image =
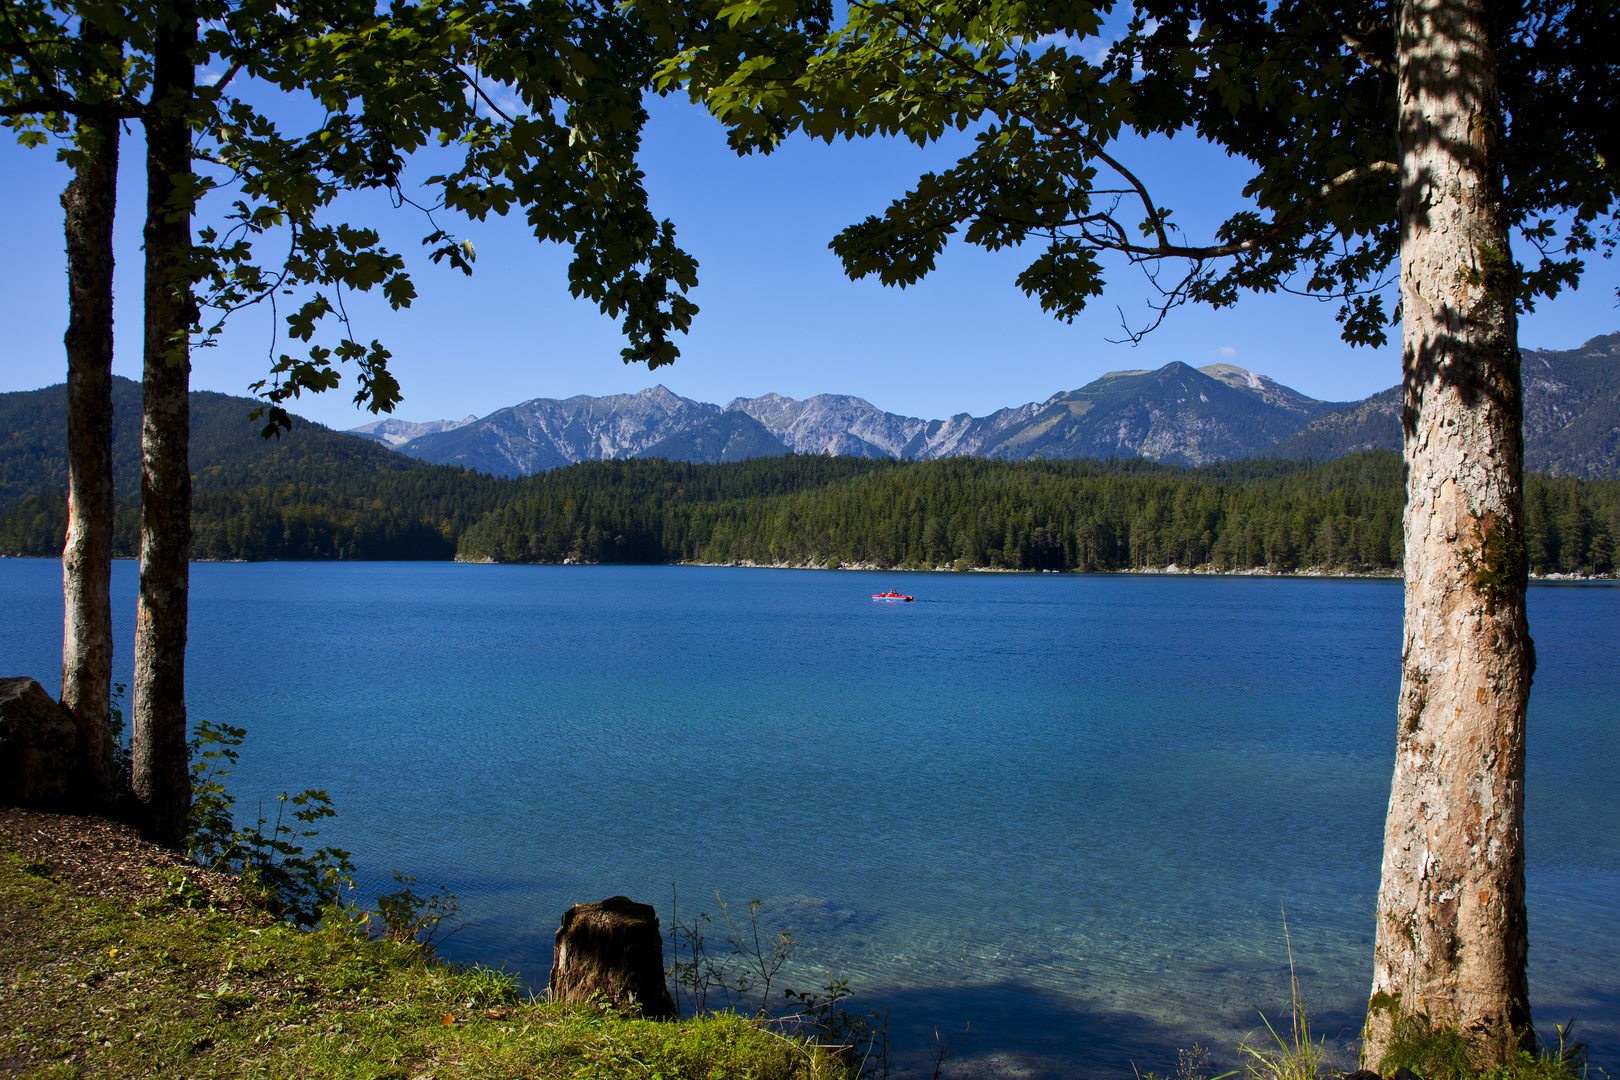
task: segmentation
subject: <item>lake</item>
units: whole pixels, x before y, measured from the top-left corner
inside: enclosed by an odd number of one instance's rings
[[[250,730],[232,789],[249,814],[285,789],[327,788],[340,812],[321,837],[354,852],[365,897],[384,890],[394,867],[457,893],[466,925],[446,946],[451,959],[500,966],[543,986],[559,914],[570,904],[622,893],[657,906],[668,934],[672,891],[682,920],[759,900],[762,926],[791,930],[800,944],[787,986],[847,977],[866,1007],[891,1006],[900,1058],[914,1067],[933,1034],[972,1030],[947,1075],[1112,1076],[1174,1068],[1175,1049],[1199,1041],[1230,1066],[1238,1040],[1286,1010],[1289,960],[1283,920],[1316,1029],[1337,1047],[1355,1040],[1370,981],[1373,922],[1399,674],[1401,587],[1390,581],[1021,574],[916,574],[679,567],[544,567],[377,563],[194,564],[188,680],[191,715]],[[1530,716],[1527,832],[1533,1008],[1543,1027],[1571,1019],[1612,1074],[1620,1056],[1620,588],[1533,587],[1529,610],[1539,658]],[[60,677],[60,565],[47,560],[0,560],[0,674],[31,674],[54,691]],[[130,670],[136,566],[115,564],[120,672]],[[868,596],[894,584],[916,604],[873,604]]]

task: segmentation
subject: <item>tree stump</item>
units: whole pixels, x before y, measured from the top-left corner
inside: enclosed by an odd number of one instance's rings
[[[665,982],[663,943],[655,908],[618,895],[598,903],[576,904],[563,914],[556,936],[549,988],[553,1000],[581,1004],[605,1004],[622,1011],[637,1011],[646,1018],[673,1019],[678,1014]]]

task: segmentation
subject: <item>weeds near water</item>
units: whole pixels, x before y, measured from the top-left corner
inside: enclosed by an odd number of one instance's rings
[[[1390,1045],[1377,1066],[1387,1076],[1403,1066],[1427,1080],[1587,1080],[1591,1073],[1587,1044],[1572,1038],[1573,1020],[1563,1025],[1555,1025],[1556,1042],[1538,1038],[1535,1053],[1520,1050],[1505,1065],[1482,1069],[1476,1045],[1454,1025],[1436,1023],[1428,1014],[1415,1014],[1395,1019]],[[1600,1068],[1597,1073],[1607,1076]]]
[[[1247,1039],[1239,1044],[1239,1052],[1244,1058],[1244,1069],[1253,1080],[1318,1080],[1327,1061],[1325,1040],[1313,1040],[1295,967],[1288,927],[1284,916],[1283,925],[1289,961],[1292,1019],[1286,1036],[1279,1033],[1262,1012],[1261,1017],[1274,1045],[1256,1045]]]
[[[1177,1053],[1177,1066],[1172,1080],[1224,1080],[1237,1075],[1240,1070],[1229,1071],[1212,1078],[1207,1075],[1211,1056],[1210,1051],[1195,1042],[1190,1049],[1179,1049]],[[1137,1074],[1140,1080],[1166,1080],[1155,1073],[1150,1072],[1144,1076]]]
[[[887,1080],[890,1069],[890,1008],[858,1012],[845,1009],[841,1003],[852,995],[847,979],[830,979],[819,991],[796,991],[790,988],[784,991],[785,998],[797,1004],[792,1014],[772,1019],[773,1023],[786,1027],[798,1027],[809,1044],[829,1051],[848,1066],[851,1076]]]
[[[936,1027],[934,1038],[934,1045],[930,1052],[930,1059],[932,1063],[931,1080],[940,1080],[943,1070],[944,1063],[956,1054],[961,1048],[966,1039],[971,1027],[971,1020],[964,1027],[963,1033],[954,1044],[948,1043],[940,1034]]]
[[[427,955],[432,955],[441,943],[461,928],[444,931],[443,924],[457,916],[460,910],[455,893],[444,890],[425,897],[415,892],[416,876],[404,874],[397,868],[392,871],[393,880],[401,887],[394,892],[376,897],[377,916],[385,926],[384,937],[392,941],[413,944]]]
[[[1376,1067],[1381,1074],[1391,1074],[1404,1066],[1427,1080],[1465,1080],[1480,1072],[1470,1040],[1453,1025],[1435,1024],[1427,1013],[1397,1016],[1394,1020],[1389,1045]]]
[[[261,810],[253,827],[237,829],[233,813],[235,801],[223,782],[236,765],[246,729],[200,721],[188,746],[193,792],[186,855],[201,866],[238,874],[248,895],[277,917],[307,928],[320,923],[323,909],[336,905],[344,889],[353,887],[354,867],[347,851],[329,845],[307,853],[302,843],[319,835],[313,823],[337,815],[326,792],[308,789],[295,795],[281,793],[273,822]],[[296,826],[285,821],[289,806]]]
[[[755,1012],[756,1016],[767,1016],[773,982],[787,964],[797,946],[788,931],[777,931],[774,938],[767,931],[762,941],[758,917],[761,901],[753,900],[748,903],[747,932],[740,931],[730,912],[728,905],[717,892],[716,898],[728,928],[732,957],[743,967],[727,990],[734,990],[740,1000],[757,989],[761,1001]]]
[[[695,1016],[708,1013],[711,992],[723,1002],[718,1008],[726,1010],[744,1010],[756,1017],[769,1016],[771,990],[798,945],[787,931],[762,932],[757,915],[762,901],[749,901],[746,930],[740,929],[731,914],[727,902],[715,893],[728,932],[724,957],[709,951],[707,930],[714,925],[710,915],[701,912],[688,924],[679,923],[677,897],[672,887],[672,940],[675,956],[669,973],[678,1010],[683,995]],[[749,999],[758,994],[758,1004],[748,1005]],[[682,961],[683,950],[690,959]]]
[[[1558,1042],[1554,1045],[1538,1037],[1538,1052],[1533,1058],[1536,1073],[1554,1077],[1566,1077],[1585,1080],[1589,1072],[1589,1051],[1586,1042],[1572,1040],[1574,1022],[1573,1018],[1565,1025],[1554,1025]]]
[[[813,1073],[829,1062],[837,1062],[843,1076],[887,1080],[890,1070],[890,1010],[852,1011],[843,1006],[853,994],[846,979],[829,978],[819,989],[807,991],[786,987],[780,996],[784,1011],[772,1010],[772,988],[783,981],[797,944],[789,931],[771,931],[759,925],[760,900],[749,902],[745,925],[733,916],[726,901],[716,894],[726,935],[724,953],[710,948],[710,934],[716,930],[714,920],[703,911],[684,924],[678,920],[678,897],[672,887],[672,963],[668,973],[677,1010],[699,1016],[745,1011],[755,1024],[805,1048]],[[936,1079],[941,1065],[960,1048],[961,1041],[935,1060]]]

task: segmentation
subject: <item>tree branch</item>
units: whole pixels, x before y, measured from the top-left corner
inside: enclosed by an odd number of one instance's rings
[[[1340,193],[1362,181],[1380,175],[1398,175],[1399,168],[1395,163],[1381,161],[1349,170],[1323,185],[1315,195],[1296,204],[1281,216],[1274,219],[1270,227],[1255,237],[1229,244],[1199,247],[1171,245],[1152,248],[1136,245],[1123,245],[1114,249],[1130,255],[1148,258],[1177,257],[1198,261],[1244,254],[1266,245],[1281,235],[1294,223]]]
[[[13,117],[58,112],[85,119],[106,119],[115,120],[145,118],[146,106],[124,100],[105,103],[86,103],[59,92],[60,97],[35,98],[0,106],[0,117]]]
[[[1312,7],[1330,30],[1338,35],[1345,44],[1367,65],[1393,78],[1397,75],[1394,65],[1389,61],[1372,53],[1361,40],[1353,36],[1337,24],[1318,0],[1311,0]]]
[[[476,80],[469,77],[465,72],[458,68],[461,73],[463,80],[490,109],[509,124],[516,122],[494,103],[478,84]]]

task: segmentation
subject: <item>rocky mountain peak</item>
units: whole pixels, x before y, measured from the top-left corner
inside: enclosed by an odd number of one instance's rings
[[[1315,414],[1327,408],[1328,404],[1302,394],[1277,382],[1269,376],[1258,374],[1236,365],[1222,363],[1201,367],[1196,370],[1233,388],[1258,395],[1261,399],[1274,406],[1296,412]]]
[[[1235,388],[1264,389],[1267,385],[1276,386],[1275,382],[1268,377],[1258,375],[1253,372],[1235,365],[1222,363],[1200,367],[1198,370]]]
[[[389,417],[352,428],[349,432],[396,447],[424,435],[454,430],[476,422],[478,418],[473,414],[459,420],[439,420],[424,422],[413,422],[394,417]]]
[[[637,392],[632,397],[670,409],[676,408],[683,404],[689,404],[689,400],[675,394],[661,383]]]

